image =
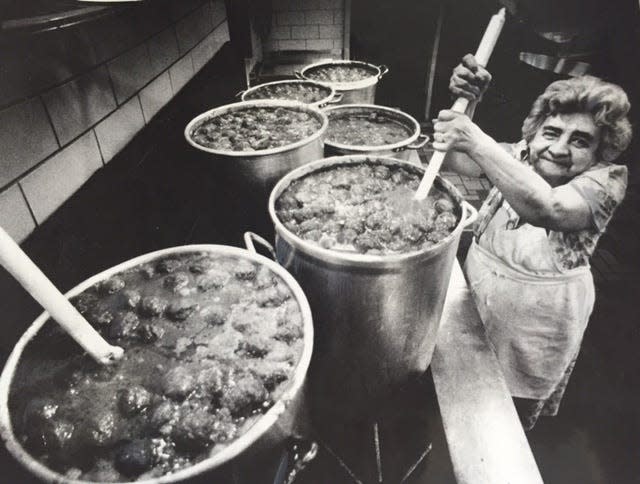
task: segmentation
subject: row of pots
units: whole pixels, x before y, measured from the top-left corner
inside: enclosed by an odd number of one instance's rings
[[[185,470],[144,482],[174,482],[211,475],[241,469],[264,449],[282,448],[286,439],[295,433],[302,405],[303,393],[310,393],[312,404],[321,412],[348,419],[362,414],[372,399],[384,398],[387,392],[413,375],[423,373],[430,363],[450,275],[462,230],[474,220],[477,214],[454,187],[441,178],[436,179],[437,188],[449,194],[457,205],[460,220],[450,235],[431,248],[405,254],[377,255],[343,253],[323,248],[303,240],[288,230],[278,218],[275,209],[276,200],[285,189],[301,177],[338,166],[367,162],[403,168],[422,176],[424,169],[403,160],[406,149],[417,147],[421,128],[413,118],[395,109],[363,104],[330,107],[325,110],[295,102],[265,100],[237,103],[215,108],[193,119],[184,130],[187,141],[216,168],[223,167],[261,187],[269,193],[268,212],[275,231],[275,245],[254,234],[247,233],[244,240],[249,251],[223,246],[188,246],[168,249],[130,260],[93,277],[67,293],[70,297],[101,280],[138,263],[173,253],[198,250],[235,254],[271,268],[291,287],[304,312],[304,352],[298,364],[289,390],[248,433],[240,437],[224,450]],[[322,123],[320,129],[309,137],[286,146],[252,153],[215,150],[200,146],[191,139],[192,130],[202,119],[227,113],[248,106],[281,106],[310,113]],[[404,143],[371,150],[329,144],[323,141],[328,124],[328,114],[340,108],[361,112],[375,109],[413,126],[413,135]],[[76,482],[50,470],[25,451],[13,432],[8,406],[9,393],[16,367],[26,346],[42,327],[49,315],[43,314],[28,329],[14,349],[0,378],[0,432],[12,454],[32,472],[46,481],[67,483]],[[277,263],[255,253],[254,243],[260,243],[273,253]],[[325,149],[341,156],[324,158]]]

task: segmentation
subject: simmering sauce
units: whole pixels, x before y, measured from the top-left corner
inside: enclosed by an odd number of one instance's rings
[[[247,107],[205,119],[196,125],[191,132],[192,139],[199,145],[213,149],[244,152],[270,149],[280,147],[300,141],[316,133],[321,128],[321,122],[311,113],[283,107]]]
[[[352,146],[378,146],[398,143],[408,139],[412,135],[412,131],[403,123],[380,112],[358,113],[341,112],[342,110],[329,114],[329,125],[327,131],[327,141]]]
[[[277,216],[287,229],[302,239],[315,243],[322,247],[338,251],[383,255],[410,252],[430,247],[447,237],[457,225],[460,218],[459,210],[449,195],[434,188],[427,199],[418,203],[412,203],[412,196],[420,182],[420,175],[401,167],[370,163],[361,163],[335,166],[324,170],[319,170],[296,180],[282,192],[275,205]]]
[[[318,102],[328,97],[332,91],[328,88],[312,84],[306,84],[303,82],[292,82],[290,83],[281,83],[261,86],[257,86],[254,90],[248,93],[245,97],[247,100],[264,99],[280,99],[297,101],[309,104]]]
[[[103,482],[126,481],[159,476],[190,466],[223,448],[245,433],[285,391],[303,350],[303,332],[301,311],[289,287],[270,269],[243,258],[194,252],[166,257],[122,272],[82,292],[71,302],[109,342],[125,348],[124,358],[110,367],[96,364],[54,323],[49,320],[24,351],[10,393],[10,410],[16,435],[32,455],[48,467],[73,478]]]

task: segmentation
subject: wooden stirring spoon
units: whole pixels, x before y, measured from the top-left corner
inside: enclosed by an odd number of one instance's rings
[[[110,345],[86,320],[60,291],[53,284],[11,237],[0,226],[0,263],[22,286],[77,343],[100,364],[110,364],[120,359],[125,352],[121,347]]]

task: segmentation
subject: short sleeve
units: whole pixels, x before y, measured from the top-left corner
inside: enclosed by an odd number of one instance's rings
[[[623,165],[607,164],[608,165],[600,164],[573,179],[569,183],[583,198],[589,205],[595,225],[600,233],[604,231],[616,208],[622,201],[625,195],[627,184],[628,172],[627,167]]]

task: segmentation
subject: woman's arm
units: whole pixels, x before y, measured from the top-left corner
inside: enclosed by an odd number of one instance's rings
[[[458,156],[462,155],[472,159],[500,191],[513,208],[525,222],[552,230],[561,231],[574,231],[594,227],[593,218],[588,204],[576,190],[568,185],[553,187],[531,169],[517,160],[493,139],[472,122],[467,116],[447,110],[441,112],[435,125],[434,148],[446,151],[452,151]]]
[[[452,75],[450,79],[449,90],[454,97],[462,97],[468,99],[469,103],[465,112],[471,120],[476,108],[484,93],[488,89],[492,76],[486,69],[479,65],[472,54],[467,54],[463,58],[460,64],[454,68]],[[483,173],[481,168],[468,156],[461,152],[448,152],[443,162],[443,170],[453,171],[459,174],[474,177],[478,177]]]

